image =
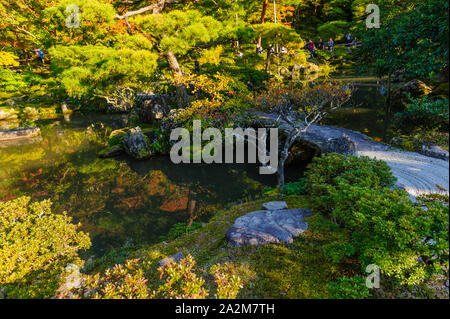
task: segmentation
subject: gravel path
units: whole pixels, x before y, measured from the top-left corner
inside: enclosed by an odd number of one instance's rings
[[[397,185],[404,187],[409,194],[413,196],[417,196],[423,194],[434,193],[449,194],[449,162],[447,161],[426,156],[413,152],[406,152],[395,149],[388,145],[373,140],[361,133],[346,129],[325,125],[312,125],[305,134],[302,134],[298,139],[306,142],[319,148],[323,152],[327,149],[327,145],[331,140],[345,136],[349,138],[355,145],[355,152],[357,156],[366,156],[384,161],[390,166],[392,173],[397,179]],[[259,113],[260,119],[271,123],[283,130],[293,129],[285,123],[276,122],[276,118],[273,114]]]
[[[429,157],[413,152],[407,152],[395,150],[381,151],[357,151],[357,156],[366,156],[385,161],[391,168],[393,174],[397,179],[397,184],[403,186],[410,195],[417,196],[422,194],[433,193],[449,194],[449,162],[442,160]]]

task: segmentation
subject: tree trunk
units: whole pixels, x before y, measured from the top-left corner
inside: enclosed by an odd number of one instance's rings
[[[391,100],[391,74],[390,70],[388,76],[387,91],[387,95],[385,111],[384,127],[383,132],[383,140],[386,141],[390,118],[391,106],[390,108]]]
[[[266,61],[265,71],[268,73],[270,73],[270,62],[271,52],[271,48],[270,46],[267,50],[267,54]]]
[[[280,153],[280,157],[278,165],[277,174],[277,179],[279,187],[281,192],[283,191],[285,185],[284,172],[284,166],[289,154],[289,150],[300,133],[297,129],[293,129],[293,131],[287,136],[282,150]]]
[[[174,76],[177,76],[182,77],[183,75],[175,55],[173,51],[169,50],[171,51],[168,51],[163,54],[168,62]],[[177,101],[178,107],[182,108],[187,106],[188,102],[187,92],[186,87],[184,84],[179,84],[181,85],[177,85],[176,89],[177,93]]]
[[[266,12],[269,1],[270,0],[263,0],[263,6],[260,21],[261,25],[262,24],[264,23],[265,19]],[[261,34],[258,38],[257,46],[261,46]]]

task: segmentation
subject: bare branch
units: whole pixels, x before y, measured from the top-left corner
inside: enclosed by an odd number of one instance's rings
[[[160,1],[156,3],[142,8],[134,11],[129,11],[122,15],[116,15],[116,19],[122,20],[132,16],[144,13],[152,10],[152,14],[156,14],[161,12],[164,8],[166,4],[176,4],[182,1],[180,0],[158,0]]]

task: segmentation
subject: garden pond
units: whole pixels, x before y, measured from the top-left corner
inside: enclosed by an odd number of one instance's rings
[[[33,200],[52,199],[54,212],[66,212],[77,223],[81,223],[80,229],[90,234],[93,246],[86,255],[100,256],[112,249],[131,244],[148,244],[159,242],[177,222],[205,222],[214,214],[224,208],[227,204],[255,197],[267,186],[275,186],[277,178],[273,175],[259,175],[258,165],[238,164],[173,164],[168,157],[159,156],[143,161],[134,160],[126,155],[114,158],[100,159],[98,155],[111,131],[126,126],[126,116],[117,114],[77,113],[70,115],[58,115],[32,121],[41,129],[42,137],[33,143],[13,146],[0,145],[0,200],[9,200],[23,195],[31,196]],[[357,89],[349,104],[331,116],[323,123],[347,128],[362,132],[377,140],[383,136],[384,102],[382,84],[372,79],[355,82]],[[286,173],[287,181],[302,177],[306,164],[300,165],[288,167]]]

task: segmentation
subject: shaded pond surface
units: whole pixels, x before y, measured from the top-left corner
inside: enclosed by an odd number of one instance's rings
[[[355,89],[349,102],[340,109],[330,114],[322,122],[322,124],[332,125],[357,131],[365,134],[377,141],[382,141],[383,137],[386,99],[386,83],[374,77],[334,77],[333,80],[340,81],[347,81],[354,84]]]
[[[23,195],[31,196],[34,201],[50,198],[53,202],[53,211],[58,212],[66,211],[77,222],[82,223],[81,230],[89,232],[93,245],[88,254],[99,256],[114,248],[122,246],[127,243],[140,244],[159,242],[161,235],[166,235],[171,227],[177,222],[206,221],[226,204],[261,193],[262,188],[268,185],[275,185],[276,180],[274,175],[259,175],[258,165],[230,164],[217,165],[197,164],[173,164],[168,157],[157,157],[142,161],[137,161],[125,156],[112,159],[99,159],[97,153],[103,148],[107,137],[111,131],[125,126],[123,116],[88,113],[37,121],[34,123],[41,128],[42,140],[29,144],[0,148],[0,200],[7,200]]]

